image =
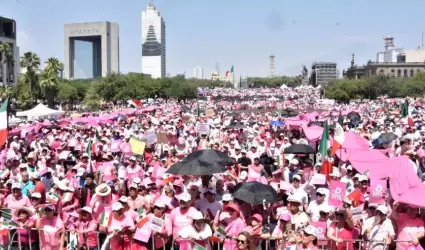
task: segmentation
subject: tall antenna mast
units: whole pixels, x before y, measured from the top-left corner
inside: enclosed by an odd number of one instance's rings
[[[274,77],[275,73],[275,57],[274,55],[270,55],[269,58],[269,63],[270,77]]]

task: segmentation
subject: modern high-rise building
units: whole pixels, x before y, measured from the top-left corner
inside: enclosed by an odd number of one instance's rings
[[[111,73],[119,73],[119,27],[117,23],[105,22],[89,22],[85,23],[64,24],[64,77],[68,79],[87,79],[105,76]]]
[[[17,32],[16,27],[16,21],[11,19],[0,16],[0,44],[5,43],[9,44],[10,51],[8,51],[5,60],[2,58],[4,54],[3,51],[0,51],[0,62],[6,62],[0,64],[0,84],[5,85],[13,84],[17,83],[17,77],[19,70],[20,72],[19,65],[20,60],[19,55],[19,49],[17,45],[16,32]]]
[[[337,63],[331,62],[316,62],[312,64],[310,81],[312,81],[313,85],[325,85],[332,81],[333,81],[339,78],[339,72],[337,67]]]
[[[198,66],[194,68],[194,70],[193,77],[199,79],[203,79],[203,68]]]
[[[166,76],[166,28],[164,20],[160,13],[152,3],[149,4],[143,12],[142,10],[142,73],[146,74],[150,74],[154,78],[161,78]]]

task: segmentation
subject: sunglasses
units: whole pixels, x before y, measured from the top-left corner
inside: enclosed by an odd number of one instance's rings
[[[54,210],[49,208],[45,208],[45,212],[53,212]]]
[[[323,195],[325,194],[317,193],[316,192],[316,196],[321,197],[325,196]]]
[[[246,244],[249,243],[245,240],[243,240],[237,239],[237,243],[240,244]]]
[[[363,185],[367,185],[369,183],[366,181],[362,181],[361,184]]]
[[[158,209],[159,210],[164,209],[162,207],[154,206],[154,209]]]
[[[327,216],[328,214],[329,213],[321,212],[320,211],[320,216]]]
[[[41,198],[31,198],[32,201],[37,201]]]

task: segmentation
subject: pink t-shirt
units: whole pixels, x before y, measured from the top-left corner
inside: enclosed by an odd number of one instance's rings
[[[177,238],[178,234],[179,231],[184,227],[192,224],[192,218],[190,217],[199,211],[197,209],[193,207],[189,207],[189,209],[184,213],[183,214],[179,206],[178,208],[173,209],[170,214],[170,218],[172,223],[172,233],[174,238]]]
[[[59,249],[60,244],[60,240],[59,233],[64,230],[64,225],[62,220],[58,217],[55,216],[52,221],[48,219],[44,215],[40,220],[40,226],[42,230],[40,233],[41,245],[41,249],[44,250],[54,250]]]
[[[233,221],[229,222],[230,223],[226,226],[225,231],[227,232],[227,236],[236,237],[238,236],[241,231],[245,228],[245,222],[240,218],[238,218]],[[237,243],[236,241],[232,239],[226,238],[223,243],[223,248],[226,249],[233,249],[236,245],[237,247]]]
[[[100,196],[96,194],[95,193],[90,201],[90,207],[92,207],[93,211],[93,219],[94,217],[97,221],[98,220],[101,214],[105,211],[110,211],[110,207],[113,202],[112,197],[111,195],[105,196]]]
[[[131,217],[127,214],[124,214],[124,216],[118,220],[112,215],[113,217],[111,221],[111,225],[108,228],[108,233],[115,233],[115,230],[124,228],[125,227],[134,228],[135,226],[134,222]],[[110,241],[110,245],[111,249],[131,249],[131,244],[130,246],[131,241],[128,235],[117,235],[113,237],[112,237]]]
[[[400,213],[399,215],[398,213],[399,218],[397,222],[398,234],[397,242],[398,241],[397,245],[397,249],[407,249],[409,245],[410,244],[406,241],[411,241],[417,235],[424,232],[424,222],[420,219],[419,218],[411,219],[408,215],[404,213]]]
[[[75,223],[79,233],[79,239],[85,239],[84,235],[85,236],[87,236],[87,244],[89,248],[93,248],[98,246],[97,235],[96,230],[97,232],[97,224],[95,220],[91,220],[86,222],[78,221]],[[80,240],[79,245],[81,247],[85,245],[85,242],[81,241]]]
[[[22,196],[18,199],[15,199],[13,195],[14,194],[10,194],[5,198],[4,203],[4,207],[10,208],[11,210],[11,214],[13,215],[16,208],[23,206],[28,207],[32,207],[32,205],[28,197],[24,195],[20,195]],[[13,217],[14,219],[14,216]]]

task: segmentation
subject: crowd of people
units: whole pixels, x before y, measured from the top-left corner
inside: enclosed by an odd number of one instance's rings
[[[395,184],[386,178],[378,178],[372,173],[375,164],[354,164],[354,156],[379,152],[385,161],[407,156],[415,177],[421,181],[424,152],[422,146],[424,133],[422,100],[389,100],[384,98],[364,103],[339,104],[319,101],[319,89],[309,88],[295,89],[215,90],[208,94],[214,97],[223,96],[225,100],[215,98],[182,102],[158,100],[154,107],[88,113],[50,120],[28,121],[10,129],[8,142],[1,150],[0,189],[1,226],[0,249],[41,249],[45,250],[68,249],[130,249],[143,250],[166,249],[249,249],[398,249],[421,249],[425,218],[419,196],[399,202],[391,191]],[[178,175],[166,173],[171,166],[198,150],[218,150],[233,158],[234,162],[225,166],[222,173],[207,175]],[[338,127],[342,127],[349,148],[326,158],[308,153],[288,153],[284,151],[294,145],[309,145],[316,151],[329,125],[330,140],[336,140]],[[232,195],[236,184],[245,182],[257,182],[273,187],[277,196],[274,201],[252,204]],[[399,112],[406,103],[409,109],[409,117],[403,118]],[[284,117],[280,112],[286,109],[299,113],[292,117]],[[376,141],[385,133],[392,133],[394,137]],[[360,118],[348,116],[349,111],[355,111]],[[244,99],[235,103],[228,96]],[[348,142],[348,134],[356,139]],[[143,146],[136,148],[132,140]],[[321,135],[312,136],[314,130]],[[375,184],[383,182],[379,189]]]

